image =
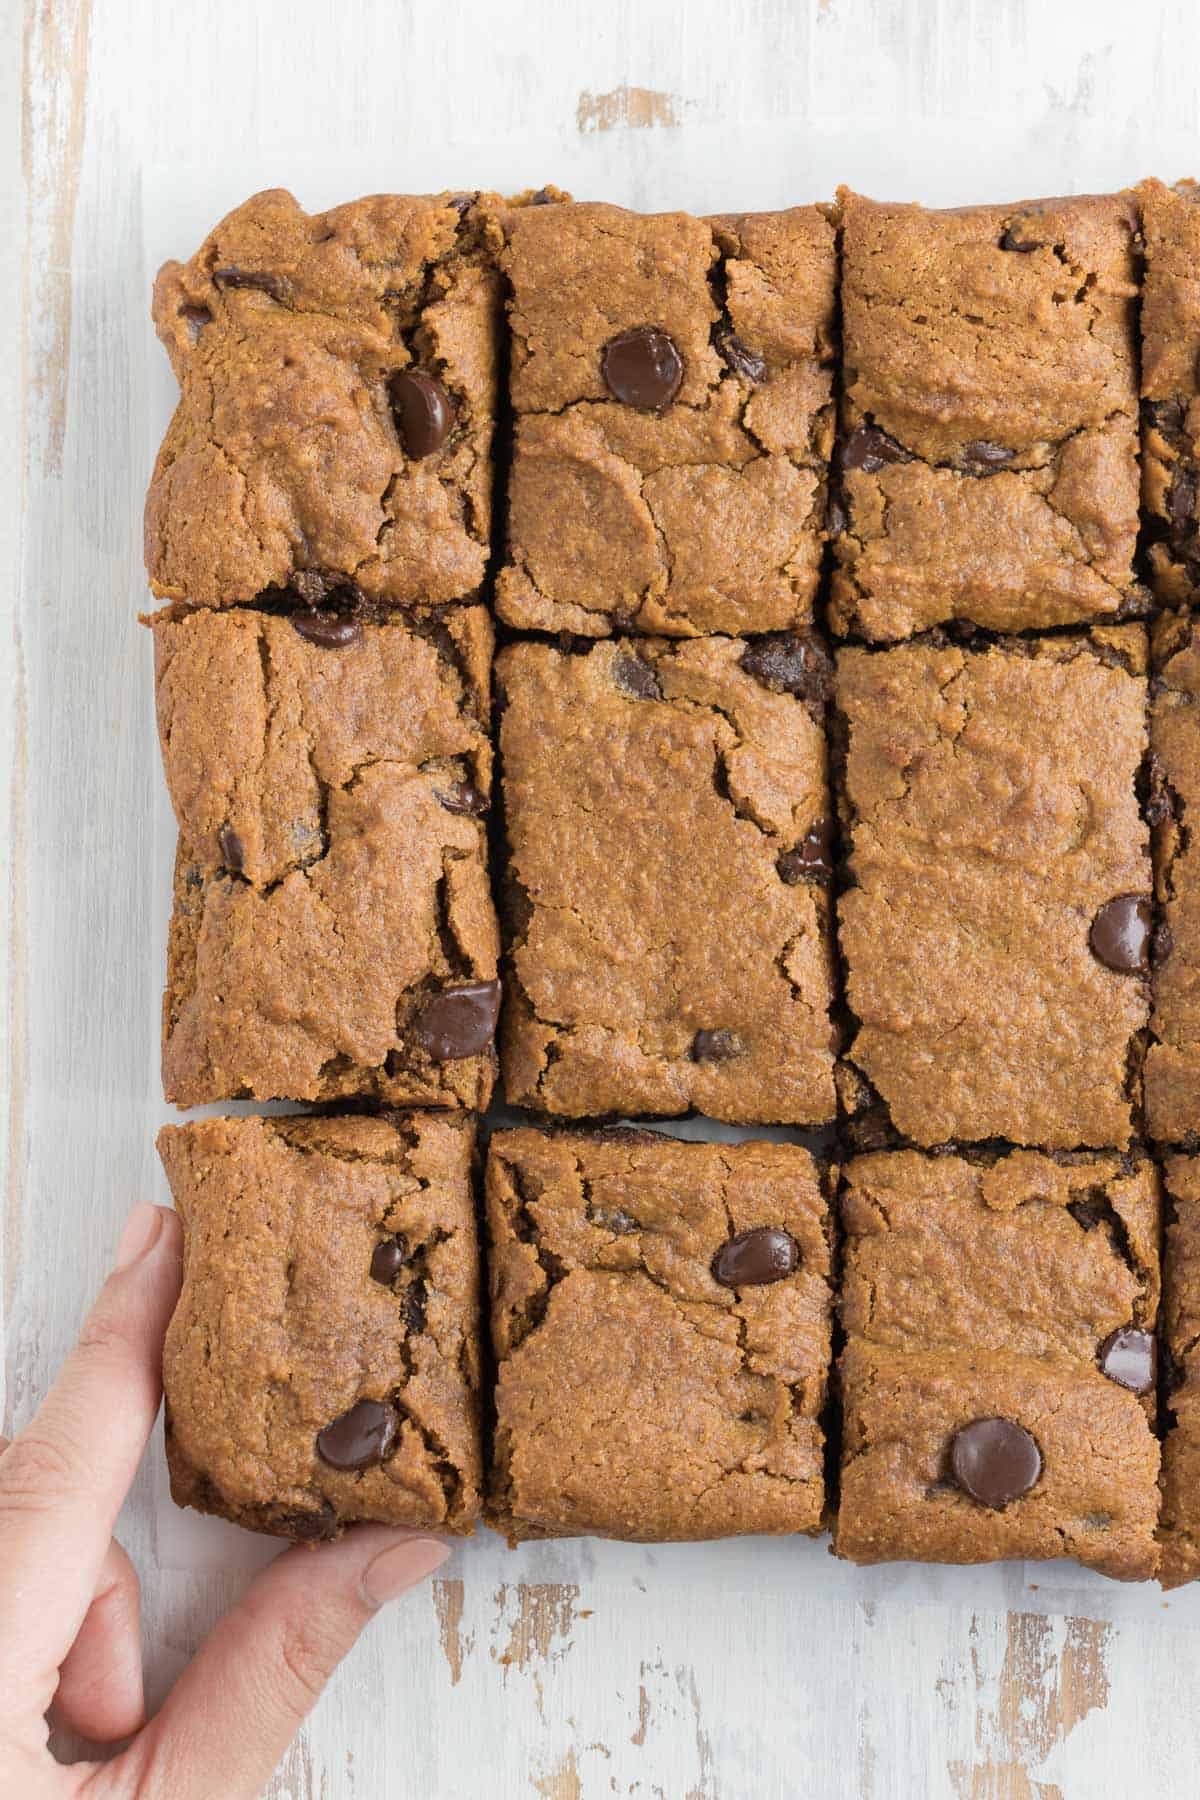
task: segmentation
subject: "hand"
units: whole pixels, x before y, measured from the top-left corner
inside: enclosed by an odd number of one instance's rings
[[[334,1544],[287,1550],[259,1575],[198,1652],[153,1720],[145,1723],[137,1575],[111,1530],[151,1431],[159,1403],[162,1343],[181,1280],[181,1235],[174,1213],[141,1204],[127,1223],[114,1267],[56,1383],[28,1427],[0,1452],[0,1791],[27,1800],[80,1795],[94,1800],[254,1800],[330,1675],[378,1607],[432,1572],[450,1552],[439,1539],[373,1526],[358,1526]],[[133,1741],[113,1760],[61,1766],[50,1755],[45,1716],[51,1705],[72,1728],[95,1742]]]

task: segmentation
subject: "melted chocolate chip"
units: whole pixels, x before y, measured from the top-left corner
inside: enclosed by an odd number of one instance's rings
[[[839,453],[839,466],[843,472],[860,470],[866,473],[874,473],[886,465],[906,463],[912,461],[912,455],[895,439],[875,425],[866,424],[858,426],[841,447]]]
[[[306,641],[323,648],[344,648],[359,639],[362,633],[361,625],[357,620],[336,613],[320,611],[306,611],[292,614],[291,621],[295,629]]]
[[[501,989],[498,979],[446,987],[429,998],[416,1021],[415,1030],[418,1043],[434,1061],[448,1061],[476,1055],[486,1050],[493,1040],[499,1013]]]
[[[1182,466],[1176,466],[1173,472],[1166,500],[1167,513],[1173,537],[1177,539],[1186,536],[1195,524],[1197,493],[1197,482],[1195,472]]]
[[[834,828],[832,819],[820,817],[814,823],[796,848],[780,855],[776,862],[776,869],[781,879],[790,886],[808,878],[828,880],[833,874],[833,846]]]
[[[617,400],[643,411],[661,413],[673,403],[683,380],[683,362],[675,343],[668,333],[656,326],[643,325],[621,333],[607,343],[602,351],[601,370],[607,389]]]
[[[1100,1346],[1098,1361],[1102,1373],[1117,1384],[1137,1394],[1149,1393],[1156,1384],[1156,1348],[1154,1336],[1144,1330],[1129,1326],[1113,1330]]]
[[[725,1243],[713,1257],[712,1272],[715,1280],[728,1287],[760,1285],[780,1280],[794,1272],[799,1262],[799,1251],[795,1240],[785,1231],[776,1227],[760,1227],[740,1233]]]
[[[398,1429],[395,1408],[375,1400],[364,1398],[321,1430],[316,1439],[317,1454],[331,1467],[347,1471],[363,1470],[383,1462],[394,1445]]]
[[[737,337],[729,326],[723,324],[714,330],[713,341],[720,355],[733,372],[753,383],[757,384],[765,378],[767,371],[766,360],[759,354],[751,350]]]
[[[192,345],[197,343],[206,325],[211,322],[212,316],[210,309],[202,305],[185,305],[179,308],[179,315],[185,322]]]
[[[230,825],[226,824],[218,832],[218,844],[224,867],[232,874],[242,874],[244,860],[244,852],[240,838]]]
[[[371,1278],[382,1285],[390,1286],[404,1266],[407,1255],[407,1242],[401,1234],[380,1241],[373,1253],[370,1266]]]
[[[473,192],[463,192],[452,194],[447,197],[447,204],[455,210],[461,218],[480,197],[478,190]]]
[[[740,667],[763,685],[774,691],[786,691],[815,704],[823,704],[830,695],[832,679],[832,663],[826,650],[816,639],[795,634],[778,634],[751,639],[740,659]]]
[[[724,1028],[698,1030],[695,1034],[691,1050],[692,1061],[701,1062],[708,1061],[725,1062],[744,1054],[745,1047],[740,1037],[734,1032]]]
[[[1150,900],[1143,895],[1127,894],[1115,897],[1100,908],[1096,914],[1090,930],[1090,946],[1098,960],[1114,971],[1124,974],[1143,974],[1148,971],[1152,916]]]
[[[849,521],[845,505],[839,493],[831,488],[826,496],[825,521],[825,530],[831,538],[841,535],[846,529]]]
[[[446,810],[454,814],[470,816],[483,816],[489,811],[490,802],[487,796],[470,781],[464,781],[451,791],[435,790],[439,804]]]
[[[638,656],[620,656],[614,660],[612,667],[613,680],[617,687],[632,697],[640,699],[661,699],[661,690],[653,669]]]
[[[1031,1490],[1042,1473],[1042,1458],[1036,1441],[1022,1426],[1003,1418],[976,1419],[960,1429],[952,1440],[950,1456],[951,1471],[958,1486],[979,1503],[998,1510]]]
[[[282,278],[271,273],[248,270],[236,265],[228,265],[214,270],[212,278],[218,289],[256,289],[266,293],[277,300],[282,298],[287,285]]]
[[[1022,253],[1030,253],[1042,247],[1039,242],[1022,234],[1016,222],[1006,229],[1000,240],[1000,248],[1006,251]]]
[[[417,1281],[409,1288],[404,1298],[404,1316],[406,1328],[411,1334],[418,1335],[424,1332],[426,1325],[425,1287],[423,1282]]]
[[[414,460],[422,460],[441,449],[453,425],[454,410],[443,386],[438,380],[420,371],[405,370],[392,375],[389,392],[397,423],[397,428],[407,455]]]
[[[1144,400],[1141,404],[1141,415],[1144,426],[1158,431],[1170,442],[1176,443],[1182,440],[1186,417],[1186,410],[1182,400],[1155,401]]]
[[[589,1206],[587,1215],[590,1222],[614,1235],[627,1235],[639,1229],[638,1220],[621,1209]]]
[[[1014,449],[985,440],[973,440],[964,444],[963,457],[967,463],[984,471],[989,471],[1003,466],[1012,460],[1016,453]]]

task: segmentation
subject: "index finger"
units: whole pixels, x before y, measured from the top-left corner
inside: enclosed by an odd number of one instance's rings
[[[78,1342],[36,1415],[0,1455],[0,1687],[9,1701],[33,1695],[48,1706],[60,1665],[84,1618],[117,1515],[151,1431],[161,1395],[161,1346],[181,1281],[181,1236],[177,1218],[167,1209],[140,1205],[129,1218],[112,1273],[86,1320]]]

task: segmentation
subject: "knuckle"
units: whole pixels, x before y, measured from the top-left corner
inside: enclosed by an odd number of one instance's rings
[[[108,1358],[117,1355],[123,1355],[128,1349],[130,1341],[129,1331],[118,1318],[101,1310],[93,1312],[85,1321],[79,1336],[77,1350],[87,1356]]]
[[[75,1487],[78,1477],[78,1469],[73,1455],[53,1438],[31,1430],[16,1438],[0,1456],[0,1512],[37,1511],[52,1504],[59,1496]]]
[[[279,1642],[279,1661],[289,1686],[287,1701],[300,1717],[306,1714],[318,1698],[343,1652],[343,1646],[313,1618],[288,1621],[281,1630]]]

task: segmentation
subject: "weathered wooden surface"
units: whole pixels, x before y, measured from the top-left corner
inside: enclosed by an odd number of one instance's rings
[[[288,183],[312,206],[368,189],[560,182],[585,196],[720,209],[826,196],[840,178],[879,194],[949,201],[1112,186],[1146,173],[1197,173],[1198,23],[1191,1],[1017,0],[604,0],[419,0],[384,7],[361,0],[212,0],[187,9],[115,0],[8,0],[0,65],[3,136],[0,401],[11,427],[0,439],[0,754],[12,779],[0,784],[0,954],[5,1032],[3,1274],[6,1424],[23,1421],[69,1343],[135,1194],[162,1195],[151,1142],[159,1118],[155,1038],[164,928],[166,817],[152,728],[148,646],[141,630],[140,495],[171,385],[147,326],[148,276],[160,254],[189,251],[224,208],[262,184]],[[270,1790],[277,1800],[625,1795],[988,1800],[1195,1792],[1200,1726],[1192,1694],[1200,1637],[1196,1598],[1117,1592],[1058,1569],[883,1575],[836,1568],[820,1546],[758,1543],[655,1551],[604,1545],[534,1546],[513,1555],[487,1537],[464,1549],[441,1582],[383,1618],[344,1669]],[[224,1526],[174,1513],[152,1457],[123,1516],[122,1533],[144,1576],[150,1689],[158,1695],[267,1547]]]

